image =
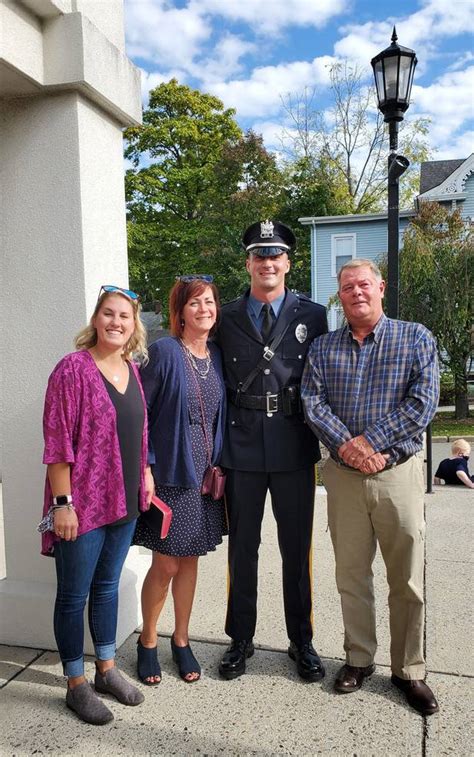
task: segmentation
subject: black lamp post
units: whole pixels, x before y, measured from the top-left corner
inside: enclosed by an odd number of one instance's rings
[[[387,305],[388,316],[397,319],[399,315],[399,178],[409,166],[409,161],[404,156],[397,154],[398,144],[398,126],[410,104],[410,96],[417,59],[414,50],[397,45],[397,34],[394,26],[391,40],[392,44],[372,59],[371,63],[374,73],[379,108],[389,126],[390,151],[388,161],[388,260]],[[432,460],[431,425],[427,429],[426,443],[427,451],[427,493],[432,493]]]
[[[399,179],[410,164],[406,157],[397,154],[398,144],[398,126],[410,104],[410,97],[414,73],[417,62],[416,53],[412,50],[398,45],[396,30],[394,26],[392,37],[392,44],[372,59],[371,63],[374,73],[379,108],[389,126],[390,153],[388,160],[388,261],[387,308],[389,317],[398,318],[399,312]]]

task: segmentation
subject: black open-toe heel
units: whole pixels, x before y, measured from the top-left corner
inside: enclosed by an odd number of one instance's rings
[[[142,683],[148,686],[155,686],[161,683],[162,674],[157,652],[157,646],[150,648],[142,646],[140,636],[137,641],[137,670],[138,676]],[[150,681],[145,679],[156,677],[160,676],[160,681]]]
[[[194,655],[189,644],[184,647],[180,647],[175,644],[173,635],[170,640],[173,660],[177,665],[180,677],[187,683],[193,683],[199,680],[201,675],[201,668]],[[192,673],[198,674],[198,678],[190,679],[185,677]]]

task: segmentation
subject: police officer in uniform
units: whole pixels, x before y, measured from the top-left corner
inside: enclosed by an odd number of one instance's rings
[[[247,253],[246,267],[252,284],[244,296],[223,306],[217,339],[223,354],[229,402],[225,443],[221,463],[227,470],[226,494],[229,520],[229,562],[230,584],[225,631],[232,641],[219,666],[220,675],[229,680],[245,673],[246,661],[254,653],[253,640],[256,624],[258,553],[266,493],[270,491],[283,565],[283,590],[286,626],[290,642],[288,654],[296,663],[299,675],[309,681],[319,681],[325,673],[321,660],[312,645],[312,596],[310,556],[315,488],[314,465],[320,458],[318,442],[304,421],[300,397],[300,382],[307,351],[313,339],[327,331],[326,309],[301,295],[290,292],[285,286],[285,277],[290,268],[289,254],[296,242],[293,232],[282,223],[266,221],[249,226],[243,237],[243,245]]]

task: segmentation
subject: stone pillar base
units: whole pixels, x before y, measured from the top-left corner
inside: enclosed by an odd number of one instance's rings
[[[14,580],[7,578],[0,582],[0,603],[1,607],[0,634],[1,643],[16,646],[34,647],[53,650],[57,650],[53,629],[53,615],[56,587],[53,583]],[[122,573],[119,592],[119,607],[117,637],[118,648],[141,623],[140,597],[141,585],[150,563],[150,557],[139,553],[137,547],[132,547]],[[85,613],[85,653],[94,655],[94,651],[87,625],[87,607]]]

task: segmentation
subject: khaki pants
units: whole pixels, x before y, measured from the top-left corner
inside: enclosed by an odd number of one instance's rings
[[[424,484],[421,459],[412,457],[400,465],[369,476],[342,466],[328,458],[323,470],[323,477],[328,495],[328,519],[336,560],[336,581],[341,600],[345,634],[346,663],[353,666],[364,667],[373,663],[377,646],[372,564],[375,556],[377,540],[385,563],[389,592],[390,631],[391,635],[391,666],[393,674],[406,679],[423,679],[425,674],[423,649],[424,611],[423,588],[424,564]]]

